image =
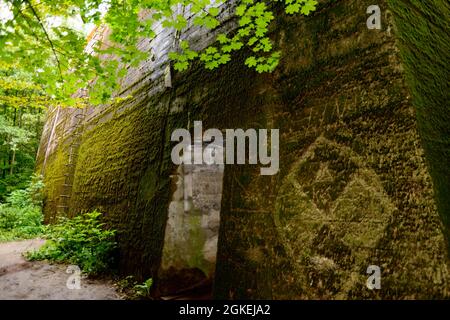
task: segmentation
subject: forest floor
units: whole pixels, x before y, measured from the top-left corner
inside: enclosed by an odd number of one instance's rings
[[[41,239],[28,240],[12,242],[0,243],[0,300],[9,299],[13,299],[26,300],[30,299],[43,300],[116,300],[120,298],[115,289],[112,281],[106,280],[96,280],[81,278],[81,289],[69,289],[66,284],[68,279],[74,274],[66,273],[67,265],[55,264],[50,264],[46,262],[37,261],[29,262],[23,256],[24,252],[39,248],[45,241]]]

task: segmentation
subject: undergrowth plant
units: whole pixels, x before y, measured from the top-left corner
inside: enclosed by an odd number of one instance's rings
[[[109,230],[105,228],[105,224],[101,222],[102,213],[93,210],[93,212],[81,214],[73,218],[61,218],[59,223],[48,227],[46,234],[47,241],[39,250],[27,253],[26,257],[30,260],[47,260],[57,262],[63,262],[78,265],[84,273],[91,274],[98,274],[105,271],[114,264],[114,252],[117,246],[115,239],[115,230]]]
[[[142,298],[146,298],[150,297],[150,294],[153,283],[153,279],[151,278],[149,278],[141,284],[138,284],[134,286],[134,289],[137,296]]]
[[[139,300],[152,299],[151,295],[151,291],[153,284],[153,280],[154,279],[150,278],[141,283],[137,282],[134,276],[130,275],[123,278],[116,283],[119,292],[123,294],[127,299],[132,300]]]
[[[0,203],[0,241],[5,241],[34,238],[41,235],[44,231],[42,209],[42,203],[43,199],[42,192],[44,185],[41,176],[34,175],[29,183],[27,188],[13,191],[6,199],[5,203]]]

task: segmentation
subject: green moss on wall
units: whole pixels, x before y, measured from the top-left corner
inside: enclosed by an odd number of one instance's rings
[[[261,101],[258,107],[264,114],[267,127],[280,128],[280,173],[275,177],[260,177],[258,167],[227,167],[223,186],[229,186],[224,192],[215,292],[218,298],[330,299],[355,298],[440,298],[449,296],[449,281],[445,243],[438,214],[433,199],[433,191],[416,128],[416,120],[402,71],[393,36],[386,31],[391,25],[389,20],[384,20],[385,31],[369,31],[366,26],[366,9],[371,1],[331,1],[313,16],[306,19],[288,18],[280,20],[281,30],[276,38],[285,53],[283,61],[272,79],[254,78],[252,96],[240,100],[240,108],[254,110],[255,101]],[[380,266],[382,271],[382,290],[372,292],[366,288],[367,267],[372,264]],[[222,88],[230,92],[238,90],[231,84]],[[248,127],[253,117],[242,120]],[[210,106],[220,105],[220,101],[210,101]],[[386,4],[381,2],[382,12],[386,11]],[[234,107],[228,105],[227,112]]]
[[[430,172],[433,178],[434,187],[439,211],[443,220],[448,241],[450,241],[450,116],[449,108],[450,96],[450,5],[448,1],[435,1],[431,0],[419,1],[388,0],[389,5],[394,14],[399,45],[409,87],[411,91],[419,125],[421,139],[426,152]]]
[[[58,212],[62,211],[59,206],[62,205],[63,200],[60,196],[65,194],[64,189],[65,178],[64,175],[67,171],[68,155],[68,142],[62,138],[58,143],[56,150],[49,157],[46,162],[44,179],[44,183],[46,187],[44,191],[44,205],[45,223],[52,223],[56,221],[58,217]]]
[[[118,230],[118,238],[121,255],[120,263],[122,271],[126,273],[133,273],[142,278],[151,276],[154,272],[158,261],[167,203],[164,199],[164,194],[168,192],[165,179],[159,175],[161,146],[161,129],[164,118],[164,107],[167,97],[160,96],[149,99],[141,93],[137,92],[133,99],[108,108],[109,116],[100,117],[93,127],[84,132],[78,158],[70,209],[72,214],[95,209],[105,213],[109,225]],[[161,201],[154,201],[160,197]]]

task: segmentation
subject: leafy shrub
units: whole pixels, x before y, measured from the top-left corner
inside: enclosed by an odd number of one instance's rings
[[[42,221],[42,215],[40,207],[28,207],[20,208],[1,205],[0,208],[0,229],[3,229],[5,231],[11,231],[15,230],[19,233],[27,234],[28,233],[32,236],[40,234],[43,230]]]
[[[151,278],[149,278],[141,284],[138,284],[134,286],[134,289],[138,297],[146,298],[150,297],[150,294],[153,283],[153,279]]]
[[[41,177],[35,175],[32,178],[26,189],[16,190],[6,197],[6,201],[4,204],[0,204],[0,241],[31,238],[38,236],[44,231],[42,209],[42,203],[43,199],[42,192],[44,185]]]
[[[153,285],[153,280],[151,277],[142,283],[137,282],[134,276],[130,275],[121,279],[116,282],[117,291],[121,293],[128,300],[139,300],[152,299],[151,294],[151,289]]]
[[[115,230],[104,230],[104,223],[100,223],[101,213],[94,211],[94,212],[82,214],[71,219],[66,218],[62,218],[58,224],[48,227],[47,234],[47,242],[38,250],[27,254],[27,258],[31,260],[46,260],[71,263],[79,266],[83,272],[91,274],[97,274],[107,270],[108,267],[114,263],[114,252],[116,248],[116,243],[114,240]]]

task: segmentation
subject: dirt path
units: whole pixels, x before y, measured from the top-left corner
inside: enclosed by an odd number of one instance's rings
[[[34,239],[34,240],[0,243],[0,299],[24,299],[53,300],[110,300],[121,299],[116,293],[111,282],[87,279],[81,278],[81,289],[68,289],[66,283],[69,278],[72,274],[66,272],[68,266],[60,265],[53,265],[43,262],[28,262],[22,257],[22,253],[39,247],[45,242],[40,239]]]

